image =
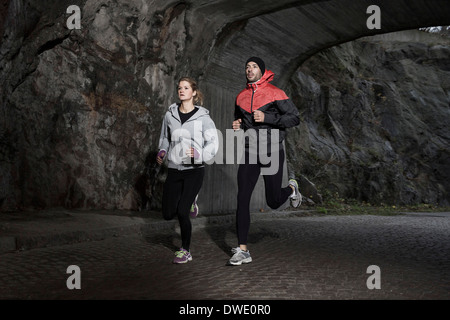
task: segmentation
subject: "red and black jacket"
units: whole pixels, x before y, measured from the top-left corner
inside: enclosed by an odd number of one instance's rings
[[[283,141],[285,137],[285,129],[296,126],[300,123],[299,113],[296,107],[288,97],[284,91],[269,83],[273,80],[274,74],[271,70],[266,70],[262,78],[258,81],[254,83],[248,83],[245,89],[240,92],[236,98],[235,115],[235,120],[242,119],[241,127],[245,130],[254,129],[257,131],[261,129],[267,129],[269,134],[271,129],[279,129],[279,142]],[[254,121],[253,114],[256,110],[264,111],[264,122],[260,123]]]

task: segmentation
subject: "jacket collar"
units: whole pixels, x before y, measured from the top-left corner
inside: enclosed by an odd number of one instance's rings
[[[247,88],[255,89],[255,91],[258,87],[263,86],[267,84],[272,81],[274,77],[274,73],[270,70],[266,70],[263,76],[258,81],[251,83],[247,83]]]
[[[202,116],[210,114],[209,113],[209,111],[205,108],[204,107],[195,105],[194,107],[198,108],[199,109],[190,119],[190,120],[194,120]],[[181,121],[179,115],[178,110],[179,104],[177,103],[173,103],[173,104],[169,106],[169,111],[172,115],[174,117],[180,121]]]

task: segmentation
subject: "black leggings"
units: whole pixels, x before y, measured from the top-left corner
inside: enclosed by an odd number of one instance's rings
[[[204,174],[204,167],[199,168],[184,170],[169,169],[167,178],[164,184],[162,203],[162,210],[164,219],[171,220],[177,216],[179,221],[182,241],[182,248],[189,251],[192,231],[192,227],[189,214],[191,206],[200,190],[203,182]]]
[[[236,226],[238,238],[238,244],[246,245],[250,226],[250,202],[252,193],[260,175],[262,167],[267,167],[267,165],[263,165],[259,163],[249,165],[247,160],[245,163],[239,165],[238,174],[238,199],[236,217]],[[269,207],[273,209],[277,209],[287,201],[292,192],[292,188],[289,186],[282,188],[283,170],[284,161],[285,157],[283,148],[280,148],[279,155],[279,167],[277,172],[272,175],[263,175],[264,180],[266,201]]]

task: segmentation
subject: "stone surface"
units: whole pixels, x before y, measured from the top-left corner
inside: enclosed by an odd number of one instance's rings
[[[290,139],[291,151],[298,150],[292,165],[299,169],[297,174],[304,174],[329,193],[337,192],[346,198],[354,198],[375,203],[392,203],[409,204],[414,203],[449,204],[450,176],[450,132],[447,124],[450,114],[450,41],[431,36],[422,38],[421,42],[412,41],[419,31],[381,37],[366,38],[328,49],[306,61],[292,80],[292,91],[305,124],[293,130]]]
[[[288,218],[284,216],[253,221],[249,238],[249,248],[253,260],[250,264],[233,267],[225,265],[231,256],[231,248],[237,246],[234,223],[209,224],[194,231],[191,249],[193,261],[185,265],[173,265],[172,260],[180,242],[179,232],[171,229],[156,232],[110,237],[102,241],[90,241],[0,254],[0,299],[84,300],[89,299],[127,300],[132,299],[157,300],[155,307],[160,309],[162,300],[171,300],[161,311],[175,313],[176,300],[215,300],[221,304],[228,300],[263,300],[292,300],[297,310],[301,300],[448,300],[450,296],[450,274],[448,254],[450,248],[449,213],[414,213],[395,216],[302,216]],[[77,265],[81,271],[81,290],[69,290],[65,283],[71,275],[66,272],[69,265]],[[380,289],[369,289],[366,284],[372,274],[366,270],[372,265],[380,267]],[[272,315],[277,315],[285,308],[275,308],[274,301],[266,301],[273,306]]]
[[[120,209],[136,210],[151,207],[158,208],[165,168],[159,174],[153,163],[158,140],[162,116],[167,106],[176,99],[175,86],[179,76],[189,75],[198,78],[207,98],[205,103],[220,131],[230,127],[235,96],[244,84],[241,65],[250,54],[262,55],[279,76],[276,81],[286,91],[298,80],[298,67],[313,54],[327,47],[363,36],[425,26],[450,24],[448,0],[389,1],[378,1],[383,10],[382,30],[367,30],[365,10],[373,1],[341,1],[338,7],[335,1],[199,1],[95,1],[91,0],[61,1],[9,0],[0,3],[0,210],[4,211],[50,207]],[[210,166],[199,201],[205,211],[216,213],[235,210],[236,165],[216,165]],[[422,177],[421,167],[414,168],[415,161],[405,158],[411,177],[421,176],[420,195],[411,179],[412,196],[396,194],[392,201],[431,202],[445,199],[445,192],[438,196],[434,190],[439,184],[435,177]],[[436,168],[435,176],[445,172],[445,152],[438,155],[435,151],[444,146],[448,136],[441,127],[441,141],[426,152],[407,156],[422,157],[417,162],[425,163],[430,159],[436,160],[438,167],[425,171],[426,176]],[[433,50],[414,48],[415,54],[429,53],[430,57],[407,72],[421,75],[421,67],[443,60],[447,49],[436,46]],[[67,30],[68,5],[79,5],[82,15],[81,30]],[[446,103],[447,98],[411,87],[417,100],[435,104]],[[303,153],[294,148],[292,163],[299,167],[300,173],[319,187],[316,179],[301,168],[308,159],[302,159]],[[259,183],[252,201],[252,209],[265,209],[263,189]],[[393,85],[374,83],[375,92],[393,99],[400,90],[388,90]],[[387,135],[396,136],[389,116],[402,110],[386,109],[382,124],[391,130]],[[440,126],[441,114],[437,113],[426,119]],[[382,181],[375,180],[374,191],[384,188]],[[300,130],[313,130],[303,123]],[[395,60],[404,51],[391,54]],[[429,79],[414,78],[415,84]],[[354,103],[348,93],[346,103]],[[365,90],[370,99],[375,93]],[[352,180],[348,187],[349,191],[355,184]],[[390,194],[396,187],[384,191]],[[338,93],[330,88],[331,96]],[[364,192],[363,198],[373,194]]]

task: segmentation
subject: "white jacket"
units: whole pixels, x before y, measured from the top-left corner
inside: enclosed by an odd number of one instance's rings
[[[171,168],[181,170],[191,169],[203,166],[207,162],[213,160],[219,148],[219,141],[215,124],[209,115],[209,111],[203,107],[199,106],[194,106],[200,109],[182,125],[178,111],[178,104],[174,103],[169,108],[164,117],[159,143],[159,150],[165,150],[168,157],[168,167]],[[198,157],[194,159],[194,165],[191,159],[186,155],[186,151],[192,147],[198,152]]]

